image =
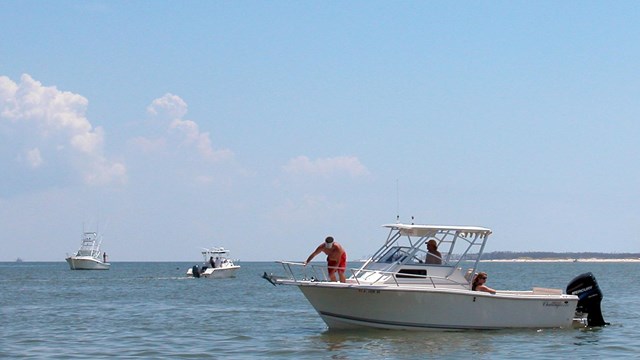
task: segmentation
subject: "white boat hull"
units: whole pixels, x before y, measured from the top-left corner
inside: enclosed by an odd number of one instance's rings
[[[420,330],[478,330],[528,328],[573,328],[575,319],[590,326],[603,326],[607,324],[602,317],[600,306],[602,294],[592,273],[586,273],[575,277],[567,286],[566,294],[562,289],[535,287],[528,291],[514,291],[496,290],[483,285],[488,274],[476,270],[491,230],[483,227],[468,226],[419,225],[397,223],[384,225],[390,231],[378,250],[358,269],[349,269],[351,276],[343,283],[329,281],[327,266],[280,260],[286,276],[263,273],[263,277],[272,284],[297,286],[330,329],[344,329],[364,327],[387,329]],[[440,263],[427,263],[434,246],[438,248]]]
[[[389,329],[418,330],[500,329],[517,328],[571,328],[578,300],[578,296],[566,295],[538,295],[517,293],[491,294],[467,290],[432,289],[432,290],[359,285],[298,282],[297,285],[330,329],[346,329],[362,327]]]
[[[65,259],[70,267],[71,270],[108,270],[110,267],[110,263],[105,263],[99,260],[89,256],[72,256]]]
[[[233,266],[224,267],[218,268],[208,268],[200,274],[200,277],[216,279],[227,278],[232,278],[236,276],[236,272],[240,269],[241,266],[235,265]],[[193,276],[192,268],[187,269],[187,276]]]

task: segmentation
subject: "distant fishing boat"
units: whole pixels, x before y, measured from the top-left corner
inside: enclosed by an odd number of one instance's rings
[[[197,278],[201,277],[208,278],[226,278],[235,277],[236,272],[240,269],[240,265],[236,265],[229,255],[230,251],[221,247],[214,247],[209,249],[204,249],[201,253],[204,258],[204,262],[201,268],[195,265],[187,270],[187,276]]]
[[[65,259],[71,270],[108,270],[111,264],[107,262],[107,254],[99,249],[103,238],[96,232],[83,232],[81,241],[81,245],[78,251]]]

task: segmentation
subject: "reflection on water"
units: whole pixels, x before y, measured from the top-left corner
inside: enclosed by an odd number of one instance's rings
[[[479,356],[493,352],[490,340],[498,331],[483,332],[477,331],[447,331],[421,332],[394,330],[359,329],[335,331],[327,330],[321,334],[310,336],[309,341],[324,347],[324,349],[332,354],[332,358],[340,359],[352,357],[359,355],[376,358],[448,358],[473,354]]]
[[[600,340],[600,336],[605,329],[606,328],[599,327],[595,328],[589,328],[577,329],[575,337],[573,344],[577,346],[598,345]]]

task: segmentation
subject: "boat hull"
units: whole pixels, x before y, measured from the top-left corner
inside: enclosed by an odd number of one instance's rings
[[[310,283],[298,283],[299,288],[330,329],[346,329],[366,327],[389,329],[418,330],[506,329],[511,328],[571,328],[578,300],[578,296],[566,295],[542,295],[491,294],[466,290],[430,289],[432,290],[391,287]]]
[[[240,266],[236,265],[232,266],[218,268],[208,268],[200,274],[200,277],[215,279],[232,278],[236,276],[236,272],[240,269]],[[192,268],[187,269],[187,276],[193,276]]]
[[[110,263],[105,263],[99,260],[92,257],[84,256],[72,256],[65,259],[69,266],[71,270],[108,270],[110,267]]]

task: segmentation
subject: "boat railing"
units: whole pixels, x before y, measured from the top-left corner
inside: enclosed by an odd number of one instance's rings
[[[328,281],[328,266],[324,266],[315,264],[306,264],[302,262],[278,261],[283,267],[285,272],[291,280],[296,281],[313,280],[324,281]]]
[[[370,285],[383,284],[388,285],[388,279],[392,279],[394,284],[399,287],[403,285],[424,285],[424,283],[409,283],[402,281],[407,279],[420,281],[424,280],[435,289],[439,286],[449,286],[453,285],[457,286],[468,287],[468,282],[460,282],[445,276],[413,274],[409,273],[400,273],[396,271],[391,271],[371,269],[353,268],[348,269],[351,275],[348,280],[354,281],[359,285],[365,284]],[[282,266],[289,279],[295,282],[304,281],[329,281],[328,274],[328,270],[332,268],[338,269],[338,267],[330,267],[326,265],[310,264],[306,264],[302,262],[282,261],[278,261]],[[374,277],[376,279],[364,281],[365,276],[368,278]]]

